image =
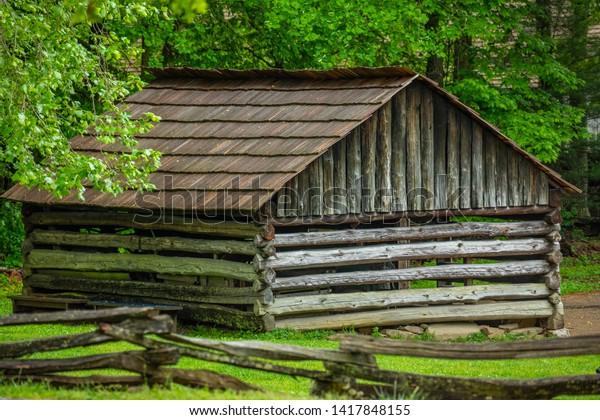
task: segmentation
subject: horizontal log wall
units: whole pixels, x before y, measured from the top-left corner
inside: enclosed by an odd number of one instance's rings
[[[354,311],[376,309],[383,307],[402,307],[420,305],[436,305],[462,303],[476,303],[487,300],[523,300],[548,298],[553,292],[544,284],[540,283],[527,284],[470,286],[453,288],[441,288],[424,291],[423,289],[409,289],[315,295],[285,297],[285,295],[280,296],[273,304],[267,305],[257,301],[255,308],[256,313],[262,315],[268,313],[278,316],[292,314],[318,313],[328,311]]]
[[[316,329],[340,329],[346,327],[357,328],[406,324],[441,322],[472,321],[503,320],[514,320],[536,318],[547,318],[551,316],[553,311],[552,305],[546,300],[532,300],[530,301],[517,301],[471,305],[445,305],[422,307],[390,308],[383,310],[357,312],[329,315],[276,319],[275,324],[276,328],[290,328],[302,331]]]
[[[276,255],[265,257],[258,255],[253,259],[256,270],[273,269],[277,275],[271,287],[274,293],[274,302],[265,304],[257,299],[254,308],[256,315],[274,315],[276,327],[301,329],[358,327],[466,320],[488,321],[539,318],[550,328],[551,320],[561,311],[556,292],[560,284],[557,264],[561,261],[558,246],[560,226],[555,218],[550,215],[545,219],[522,222],[457,222],[425,225],[346,229],[334,229],[317,231],[278,233],[272,242],[277,250]],[[474,280],[484,281],[482,285],[448,288],[404,289],[405,285],[419,280],[431,280],[448,283],[457,282],[469,284]],[[444,261],[437,264],[414,264],[418,261]]]
[[[478,237],[492,238],[501,236],[513,238],[543,236],[551,232],[560,230],[560,226],[549,224],[543,221],[533,221],[529,222],[495,223],[452,223],[436,225],[424,225],[412,227],[390,227],[370,229],[357,229],[316,232],[282,233],[277,234],[272,244],[279,249],[287,247],[363,243],[409,240],[414,241],[422,241],[445,238],[455,238]]]
[[[371,117],[309,165],[303,172],[288,182],[275,199],[277,206],[276,217],[323,216],[380,212],[428,211],[450,209],[504,209],[508,207],[544,206],[548,204],[549,184],[547,175],[522,155],[459,109],[421,83],[413,82],[378,110]]]
[[[24,294],[34,297],[70,296],[109,303],[117,302],[124,303],[167,304],[183,307],[183,319],[202,320],[232,327],[253,328],[272,328],[273,323],[254,315],[253,307],[256,302],[268,304],[273,302],[273,293],[269,286],[274,280],[274,271],[269,268],[256,270],[252,263],[254,257],[266,258],[276,253],[271,241],[275,233],[272,226],[231,220],[199,220],[184,216],[156,217],[119,212],[52,210],[32,209],[25,219],[27,230],[24,266]]]

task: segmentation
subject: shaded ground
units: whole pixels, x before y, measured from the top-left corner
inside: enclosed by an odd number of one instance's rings
[[[572,336],[581,335],[600,334],[600,291],[595,292],[575,293],[563,297],[563,301],[565,308],[565,319],[566,327],[569,329]]]

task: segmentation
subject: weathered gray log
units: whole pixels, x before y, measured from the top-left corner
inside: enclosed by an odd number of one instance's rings
[[[375,207],[377,211],[394,211],[393,204],[393,198],[391,174],[392,142],[392,104],[390,100],[378,110],[377,132],[376,141],[376,150],[377,154],[375,175],[376,175],[376,203]]]
[[[173,382],[190,387],[226,390],[247,391],[251,390],[258,391],[262,389],[244,382],[232,376],[205,370],[188,370],[173,368],[162,368],[150,367],[137,373],[147,374],[151,378],[146,378],[138,376],[104,376],[96,375],[84,377],[74,377],[62,375],[34,375],[25,373],[1,375],[0,381],[13,380],[20,382],[30,381],[35,382],[45,382],[52,386],[60,387],[81,386],[96,386],[123,385],[127,386],[140,385],[148,383],[152,385],[161,384],[166,384]],[[164,352],[164,350],[153,350],[149,352],[138,352],[137,354],[156,352]],[[98,366],[93,368],[111,367],[113,365],[103,366],[97,362]],[[114,364],[119,367],[118,358],[114,358],[118,361]],[[135,365],[136,372],[140,366]],[[126,360],[129,364],[132,360]],[[106,363],[112,361],[107,359]]]
[[[183,306],[182,319],[187,319],[200,324],[213,324],[242,330],[261,331],[267,331],[271,330],[275,327],[273,317],[269,315],[258,317],[251,312],[247,312],[215,305],[209,305],[189,304],[184,302],[179,306]]]
[[[284,187],[278,191],[277,195],[277,199],[276,201],[277,205],[276,216],[279,217],[287,217],[286,210],[286,206],[289,205],[290,199],[290,192],[286,184]]]
[[[139,386],[146,384],[147,380],[143,377],[139,376],[107,376],[101,375],[79,376],[75,377],[64,375],[29,375],[18,374],[14,375],[0,375],[0,383],[10,382],[11,383],[44,383],[50,386],[64,388],[102,386],[120,386],[124,387]]]
[[[377,135],[377,126],[378,114],[375,113],[361,125],[361,161],[362,171],[361,175],[362,189],[362,211],[367,212],[371,212],[376,211],[375,204],[376,180],[377,142],[376,133]]]
[[[549,399],[561,395],[587,395],[600,394],[600,375],[587,375],[571,376],[536,379],[504,379],[466,378],[432,375],[424,375],[381,370],[373,368],[339,364],[327,364],[328,369],[335,373],[341,374],[351,377],[392,384],[395,392],[402,394],[409,394],[418,388],[428,399],[500,399],[504,400],[523,399]]]
[[[262,391],[264,389],[242,381],[230,375],[219,373],[204,369],[188,370],[176,368],[163,368],[158,369],[170,380],[175,383],[189,387],[196,388],[207,388],[213,390],[253,391]]]
[[[44,230],[36,229],[31,234],[30,238],[33,243],[38,244],[64,245],[103,248],[124,248],[137,251],[179,251],[197,253],[210,253],[252,255],[259,254],[274,255],[274,248],[266,246],[262,248],[256,247],[253,242],[237,240],[218,240],[196,239],[173,237],[148,237],[136,235],[101,234],[92,234],[52,230]]]
[[[276,319],[276,328],[289,328],[301,331],[320,329],[341,329],[345,327],[352,327],[356,328],[417,323],[430,322],[501,320],[533,318],[548,318],[552,313],[553,307],[547,300],[532,300],[466,305],[448,305],[424,307],[412,307],[348,313],[342,314]]]
[[[334,210],[334,167],[333,152],[332,148],[328,148],[320,158],[322,161],[322,173],[323,191],[322,189],[323,210],[322,214],[327,214],[329,215],[336,214]]]
[[[338,244],[348,244],[368,242],[388,242],[403,240],[422,241],[445,238],[480,237],[492,238],[497,237],[506,237],[511,238],[544,236],[560,229],[559,225],[550,225],[542,221],[532,221],[528,222],[511,222],[492,223],[478,222],[452,223],[432,225],[423,225],[411,227],[393,227],[370,229],[336,230],[317,232],[283,233],[277,234],[272,244],[277,248],[296,246],[304,246]]]
[[[484,149],[485,169],[484,205],[487,208],[492,208],[496,207],[496,193],[497,189],[496,184],[497,177],[496,156],[496,143],[500,140],[494,136],[487,130],[484,133],[484,139],[483,143]],[[518,185],[516,186],[520,186],[520,180]]]
[[[141,307],[123,307],[100,310],[78,310],[43,313],[21,314],[15,314],[0,318],[0,326],[38,324],[43,324],[73,322],[116,322],[121,321],[130,317],[149,317],[157,314],[157,310],[153,308]]]
[[[35,353],[87,346],[105,343],[114,339],[96,331],[87,333],[76,334],[14,342],[0,343],[0,356],[8,358],[15,358]],[[172,318],[166,314],[162,316],[156,316],[151,319],[145,319],[129,318],[118,324],[120,327],[128,329],[131,332],[137,334],[165,334],[173,332],[176,329]]]
[[[351,352],[340,352],[336,350],[320,349],[309,348],[301,346],[278,343],[271,343],[260,341],[242,341],[228,342],[199,338],[191,338],[176,334],[166,334],[161,337],[175,342],[197,347],[213,350],[220,351],[230,355],[249,357],[255,357],[274,360],[311,360],[328,361],[376,366],[375,358],[370,354],[363,355]]]
[[[288,183],[288,191],[290,195],[290,201],[286,204],[286,208],[285,217],[294,217],[298,216],[299,203],[299,199],[298,176],[294,176]],[[257,236],[262,238],[261,234]]]
[[[103,354],[61,359],[30,359],[0,360],[0,373],[11,375],[24,374],[39,374],[61,372],[101,369],[105,368],[120,369],[145,374],[149,365],[175,364],[179,361],[180,355],[179,350],[173,347],[163,349],[144,351],[133,351],[117,353]]]
[[[564,194],[560,188],[553,187],[549,189],[548,194],[548,206],[554,209],[555,210],[559,210],[562,206],[562,202],[563,196]]]
[[[421,99],[421,119],[420,123],[421,127],[421,141],[420,145],[421,161],[422,197],[421,196],[422,208],[429,210],[434,209],[435,177],[434,144],[434,117],[433,92],[424,85],[420,85]]]
[[[447,204],[450,209],[458,209],[460,206],[460,151],[460,111],[454,107],[448,107],[448,136],[446,154],[447,152],[447,191],[448,197]]]
[[[326,379],[331,376],[327,372],[284,366],[260,360],[255,360],[247,357],[241,356],[218,354],[212,351],[206,351],[184,347],[179,348],[181,355],[207,361],[226,364],[236,366],[252,369],[282,374],[297,377],[295,376],[306,377],[316,379]],[[162,349],[172,347],[172,344],[162,341],[155,340],[150,338],[130,333],[128,330],[120,328],[112,328],[105,333],[116,339],[123,340],[150,349]]]
[[[312,217],[280,218],[273,218],[268,221],[275,226],[325,225],[331,225],[355,223],[371,223],[379,221],[392,222],[405,218],[417,221],[437,219],[449,219],[453,217],[459,217],[470,216],[525,220],[537,219],[537,216],[545,214],[553,208],[546,206],[530,206],[528,207],[519,207],[515,208],[509,207],[500,209],[496,208],[472,209],[452,209],[434,210],[410,211],[387,213],[366,213]]]
[[[351,131],[351,132],[346,138],[347,143],[346,148],[347,158],[346,163],[347,167],[348,209],[347,214],[362,213],[362,172],[360,132],[361,131],[360,126]]]
[[[270,289],[260,293],[255,292],[252,287],[229,288],[225,287],[205,287],[193,284],[177,283],[160,283],[148,281],[108,280],[91,279],[83,277],[59,277],[39,274],[35,274],[30,277],[30,286],[51,290],[62,290],[97,293],[107,293],[119,295],[154,297],[163,297],[167,296],[172,299],[202,303],[239,304],[252,304],[257,300],[268,304],[274,299]]]
[[[571,337],[563,339],[527,341],[497,342],[473,343],[455,343],[431,342],[377,338],[359,335],[344,335],[340,340],[340,351],[374,354],[422,357],[448,359],[471,360],[493,360],[543,358],[588,355],[600,354],[600,336],[587,336]]]
[[[522,156],[519,156],[519,180],[520,192],[522,201],[524,206],[529,206],[533,204],[532,196],[531,181],[531,171],[538,170],[535,168],[533,168],[530,162]]]
[[[317,275],[307,275],[292,277],[278,277],[271,287],[274,291],[335,286],[385,283],[398,281],[429,280],[443,280],[478,279],[507,281],[515,277],[542,275],[549,273],[552,265],[544,261],[514,261],[513,262],[486,264],[471,264],[467,265],[461,264],[417,267],[393,270],[363,271],[321,274]]]
[[[434,209],[444,209],[448,207],[447,204],[448,197],[447,186],[448,181],[447,176],[447,141],[448,119],[448,105],[446,100],[439,95],[433,95],[434,111],[434,155],[435,193]]]
[[[202,220],[191,217],[180,217],[174,216],[167,219],[154,215],[149,216],[137,214],[114,212],[42,212],[32,214],[27,218],[27,222],[32,225],[55,226],[63,225],[80,226],[92,226],[96,227],[104,226],[128,227],[137,229],[166,230],[199,234],[251,239],[257,234],[267,238],[271,236],[269,225],[257,225],[253,223],[242,223],[231,221],[224,221]]]
[[[90,253],[34,249],[27,258],[27,265],[31,268],[64,268],[81,271],[91,271],[144,272],[189,275],[218,276],[252,282],[258,279],[258,274],[253,270],[252,265],[224,260],[218,260],[203,258],[160,256],[151,254]]]
[[[552,290],[560,290],[561,280],[559,272],[555,269],[554,269],[544,276],[544,281],[547,287]]]
[[[563,260],[563,256],[560,250],[560,245],[556,244],[552,244],[552,249],[546,256],[546,261],[547,261],[552,264],[557,264],[557,265],[561,264]]]
[[[255,259],[255,268],[259,270],[270,267],[276,270],[285,270],[300,268],[339,266],[366,263],[371,263],[410,259],[453,258],[474,257],[490,257],[545,254],[551,249],[551,245],[543,239],[516,239],[512,240],[452,241],[430,243],[422,243],[378,245],[358,247],[281,252],[267,259]]]
[[[322,158],[318,158],[311,162],[307,168],[309,176],[309,188],[308,192],[309,200],[309,215],[323,215],[323,177]]]
[[[406,133],[407,117],[406,90],[403,90],[394,96],[392,103],[392,150],[391,169],[392,185],[395,195],[395,204],[394,211],[407,211],[406,170]]]
[[[38,274],[41,274],[59,277],[82,277],[90,279],[109,280],[130,280],[130,274],[126,272],[105,272],[83,271],[68,270],[58,269],[37,269],[34,271]]]
[[[519,160],[520,156],[512,150],[509,150],[507,157],[508,161],[507,162],[508,171],[507,175],[508,193],[507,201],[509,207],[516,207],[522,205],[522,200],[520,195],[519,184]]]
[[[422,210],[421,190],[422,186],[421,167],[421,114],[420,110],[421,106],[421,97],[418,83],[407,88],[407,126],[406,143],[407,147],[406,152],[406,172],[407,201],[408,209],[413,210]]]
[[[15,358],[34,353],[41,352],[58,350],[104,343],[109,341],[113,341],[113,339],[97,332],[85,333],[38,339],[33,339],[24,341],[0,343],[0,356],[7,358]]]
[[[180,306],[182,309],[178,314],[178,319],[190,321],[200,324],[218,325],[243,330],[270,330],[274,328],[274,321],[272,316],[268,315],[261,317],[256,316],[253,312],[248,312],[220,305],[194,303],[166,298],[131,297],[123,295],[119,296],[107,294],[102,296],[103,299],[122,302],[125,306],[128,303],[158,305]]]
[[[275,282],[276,276],[275,271],[271,268],[265,268],[267,269],[262,269],[258,271],[259,276],[258,280],[254,282],[252,287],[255,292],[262,292],[269,288]],[[257,256],[257,260],[262,260],[262,256]],[[266,294],[269,292],[263,292]]]
[[[473,141],[472,137],[473,129],[472,127],[474,123],[471,117],[461,112],[460,117],[460,188],[461,192],[459,202],[461,208],[472,208],[471,199],[472,173],[471,169],[472,151],[472,147]]]
[[[558,330],[564,328],[565,324],[565,319],[564,304],[560,301],[553,305],[553,314],[547,319],[546,326],[549,330]]]
[[[545,237],[547,241],[552,242],[558,243],[560,242],[562,238],[559,230],[554,230],[551,232]],[[559,225],[554,225],[557,226],[561,226]]]
[[[454,288],[416,289],[393,290],[331,294],[285,297],[278,297],[270,306],[259,303],[255,304],[255,314],[262,315],[269,313],[276,316],[304,314],[306,313],[343,311],[347,312],[374,309],[383,309],[387,307],[397,307],[421,305],[432,305],[462,303],[476,303],[483,300],[511,300],[542,299],[548,297],[552,292],[543,284],[525,284],[518,284],[470,286]]]
[[[310,214],[310,175],[309,168],[306,168],[297,176],[298,180],[299,208],[298,212],[300,216],[301,215],[305,216]]]
[[[496,207],[501,208],[508,206],[508,191],[509,187],[508,180],[508,153],[511,153],[506,145],[501,141],[496,141],[496,203]]]
[[[348,178],[346,167],[347,157],[347,138],[345,138],[333,145],[333,185],[334,189],[333,193],[334,199],[334,214],[345,214],[349,213],[348,200],[347,178]]]
[[[471,207],[477,209],[484,207],[484,194],[485,160],[483,157],[483,128],[479,123],[472,122],[472,130],[471,181]]]

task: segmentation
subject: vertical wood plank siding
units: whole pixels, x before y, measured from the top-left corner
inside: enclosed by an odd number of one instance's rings
[[[464,113],[461,113],[460,118],[461,122],[460,127],[460,198],[460,208],[471,208],[471,196],[472,174],[471,166],[472,164],[472,152],[473,130],[471,118]]]
[[[376,192],[375,196],[376,202],[376,210],[380,212],[390,212],[394,210],[392,206],[393,201],[391,181],[391,168],[392,146],[391,136],[392,126],[391,121],[392,103],[388,101],[378,112],[376,147]]]
[[[486,163],[485,174],[484,199],[484,206],[487,208],[492,208],[496,206],[496,146],[495,142],[498,141],[487,132],[484,133],[484,158]]]
[[[327,215],[335,214],[334,211],[334,166],[333,149],[329,147],[322,156],[323,186],[323,213]]]
[[[459,199],[460,195],[460,113],[457,109],[449,108],[448,119],[448,132],[447,155],[447,167],[448,181],[447,185],[448,203],[448,208],[453,209],[458,209],[460,203]]]
[[[531,198],[531,188],[530,184],[531,180],[530,175],[530,166],[527,161],[523,158],[519,156],[519,186],[521,191],[521,195],[522,205],[527,206],[532,205]]]
[[[434,109],[434,170],[435,176],[434,205],[435,209],[443,209],[447,208],[447,179],[446,158],[448,126],[448,107],[447,103],[442,97],[435,95],[433,99]]]
[[[421,106],[420,89],[416,88],[407,90],[407,171],[406,175],[407,179],[407,200],[409,209],[422,210],[422,203],[420,199],[421,177],[421,152],[420,148],[421,134],[420,116]]]
[[[346,138],[342,140],[347,142],[346,151],[347,149],[347,177],[348,199],[348,214],[361,213],[362,209],[361,202],[362,182],[361,178],[362,174],[360,134],[362,127],[358,127],[351,132]]]
[[[519,161],[520,157],[511,149],[508,154],[508,169],[507,173],[508,177],[508,184],[510,187],[508,190],[508,207],[514,207],[521,206],[522,202],[520,193],[519,180]]]
[[[422,84],[416,82],[398,93],[368,119],[310,164],[304,171],[287,183],[275,199],[278,217],[308,216],[443,209],[472,209],[518,207],[548,204],[549,182],[547,175],[465,113]]]
[[[483,157],[483,128],[474,122],[472,124],[472,139],[473,141],[471,149],[472,154],[471,171],[471,204],[472,208],[479,209],[484,207],[484,183],[485,165],[486,163]]]
[[[286,217],[296,217],[299,213],[299,203],[301,199],[298,194],[299,189],[298,188],[298,181],[299,177],[294,177],[287,183],[288,187],[288,191],[290,192],[290,199],[289,206],[286,210]]]
[[[501,208],[507,207],[508,203],[508,171],[506,170],[508,166],[508,156],[507,158],[508,148],[504,143],[495,140],[496,146],[496,169],[497,167],[496,176],[496,207]]]
[[[403,90],[392,99],[392,154],[391,165],[392,187],[394,189],[395,211],[406,211],[408,208],[407,204],[406,183],[406,138],[407,118],[406,90]]]
[[[362,174],[362,208],[364,212],[375,212],[375,175],[377,154],[376,143],[377,121],[377,112],[362,125],[361,134]]]
[[[422,208],[426,210],[432,210],[434,207],[434,200],[433,200],[435,176],[434,169],[435,169],[434,150],[434,121],[433,92],[424,86],[420,86],[421,100],[421,155],[422,188],[421,193]]]
[[[334,198],[334,214],[346,214],[348,211],[348,199],[349,195],[347,191],[346,154],[346,146],[347,142],[345,139],[333,145],[333,170]]]

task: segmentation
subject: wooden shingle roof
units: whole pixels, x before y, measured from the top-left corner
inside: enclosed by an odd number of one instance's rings
[[[158,69],[152,71],[159,79],[125,100],[134,119],[150,111],[162,118],[151,131],[139,136],[139,147],[159,150],[163,154],[159,171],[151,174],[150,181],[156,185],[157,191],[141,194],[132,190],[114,196],[88,188],[84,194],[86,205],[133,209],[150,206],[180,209],[256,211],[290,180],[326,150],[371,116],[374,112],[415,79],[424,80],[435,90],[480,121],[547,174],[554,182],[574,193],[578,189],[565,181],[483,120],[473,111],[429,80],[406,68],[389,67],[375,69],[361,68],[320,71]],[[15,186],[3,196],[8,199],[41,204],[82,204],[74,194],[59,200],[46,191]],[[89,135],[76,137],[70,142],[74,150],[99,156],[126,150],[121,146],[102,144]]]

